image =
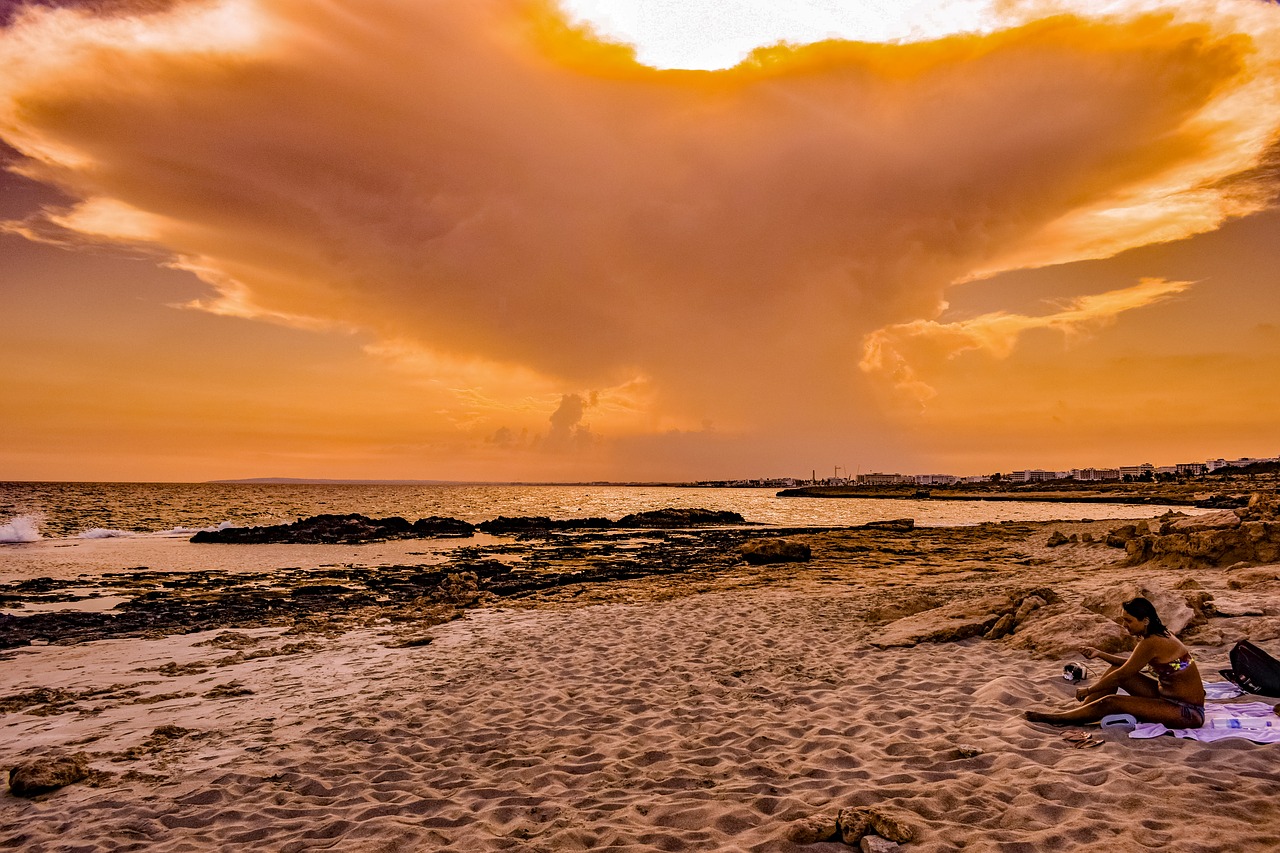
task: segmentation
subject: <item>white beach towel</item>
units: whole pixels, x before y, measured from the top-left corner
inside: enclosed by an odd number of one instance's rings
[[[1259,743],[1280,743],[1280,716],[1276,715],[1272,704],[1261,702],[1219,704],[1206,706],[1204,727],[1194,729],[1170,729],[1159,723],[1141,723],[1129,733],[1129,738],[1152,738],[1168,733],[1181,738],[1189,738],[1204,742],[1210,742],[1231,738],[1243,738]]]
[[[1217,700],[1233,698],[1243,695],[1244,691],[1238,686],[1231,682],[1224,681],[1220,682],[1205,682],[1204,685],[1207,699]]]

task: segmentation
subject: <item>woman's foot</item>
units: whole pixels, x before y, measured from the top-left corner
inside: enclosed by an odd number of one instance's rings
[[[1031,722],[1050,723],[1058,723],[1058,715],[1034,711],[1024,711],[1024,718]]]

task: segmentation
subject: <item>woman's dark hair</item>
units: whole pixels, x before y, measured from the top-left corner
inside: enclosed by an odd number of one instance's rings
[[[1146,636],[1165,635],[1169,633],[1167,628],[1160,619],[1153,604],[1144,597],[1137,597],[1123,603],[1122,608],[1133,617],[1140,620],[1147,619]]]

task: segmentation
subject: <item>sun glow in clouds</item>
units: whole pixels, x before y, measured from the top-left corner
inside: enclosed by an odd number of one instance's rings
[[[735,0],[564,0],[563,6],[572,19],[589,24],[603,37],[636,46],[638,61],[657,68],[722,69],[735,65],[754,49],[780,43],[807,44],[832,39],[872,42],[919,41],[960,33],[987,31],[996,24],[990,0],[953,0],[947,3],[928,0],[863,0],[841,3],[830,0]]]

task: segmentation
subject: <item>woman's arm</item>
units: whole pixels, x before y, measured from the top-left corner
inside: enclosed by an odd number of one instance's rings
[[[1123,666],[1128,659],[1127,655],[1119,655],[1108,653],[1093,647],[1083,647],[1082,654],[1089,659],[1100,659],[1113,666]]]
[[[1140,672],[1155,656],[1156,638],[1148,637],[1141,640],[1133,651],[1126,659],[1122,659],[1117,656],[1109,656],[1117,659],[1117,667],[1104,676],[1091,688],[1090,692],[1111,691],[1120,686],[1121,682]]]

